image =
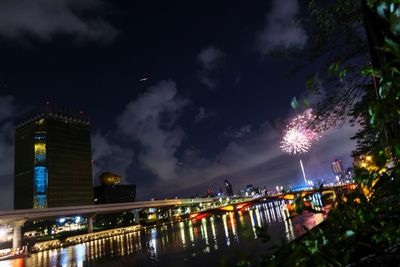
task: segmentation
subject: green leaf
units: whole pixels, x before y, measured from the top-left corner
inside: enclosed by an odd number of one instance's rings
[[[340,79],[344,79],[344,78],[346,75],[348,71],[347,67],[346,69],[345,67],[343,70],[339,72],[339,77]]]
[[[396,42],[391,39],[386,37],[384,43],[385,48],[384,50],[391,53],[397,57],[397,58],[400,57],[400,45]]]
[[[304,102],[305,107],[308,107],[306,108],[310,107],[309,101],[307,99],[303,99],[303,104]]]
[[[337,74],[339,70],[340,65],[339,62],[337,62],[332,64],[331,64],[328,69],[328,71],[334,74]]]
[[[377,13],[378,13],[380,17],[381,15],[381,17],[386,19],[387,17],[385,13],[387,12],[388,8],[388,7],[387,3],[383,2],[384,3],[379,3],[376,8]]]
[[[390,92],[392,87],[392,83],[390,82],[385,82],[387,83],[382,83],[380,87],[379,88],[379,96],[383,99],[385,99]]]
[[[363,67],[365,68],[361,69],[361,74],[364,76],[371,76],[369,75],[376,77],[380,77],[381,75],[381,73],[379,69],[376,69],[371,66],[367,66],[369,67]]]
[[[312,88],[313,90],[313,87],[317,78],[318,73],[314,73],[316,74],[309,75],[306,79],[306,85],[307,89],[311,90]]]
[[[293,97],[293,98],[291,102],[291,107],[296,110],[298,108],[299,104],[296,98],[297,97]]]

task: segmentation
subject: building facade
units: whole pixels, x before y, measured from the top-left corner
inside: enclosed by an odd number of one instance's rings
[[[133,202],[135,201],[136,191],[136,185],[124,184],[122,185],[120,184],[122,176],[108,172],[105,172],[100,175],[99,179],[101,185],[94,188],[94,204],[105,204],[118,203]]]
[[[335,175],[339,175],[339,176],[343,174],[345,170],[344,169],[342,163],[342,161],[341,160],[335,159],[332,163],[332,168],[333,172]]]
[[[136,193],[136,186],[127,184],[119,184],[115,185],[101,185],[94,188],[94,204],[104,204],[119,203],[134,202]]]
[[[93,188],[90,128],[89,120],[82,113],[62,109],[46,104],[45,106],[29,114],[16,123],[15,138],[14,206],[15,209],[23,209],[86,205],[93,204]]]

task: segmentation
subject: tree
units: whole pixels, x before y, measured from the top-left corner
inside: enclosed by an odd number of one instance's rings
[[[310,19],[321,23],[314,27],[322,29],[322,35],[313,40],[309,48],[315,51],[311,58],[317,55],[324,56],[331,49],[339,44],[342,38],[337,35],[341,30],[346,40],[348,27],[358,23],[361,16],[366,34],[366,39],[361,38],[369,51],[370,63],[362,64],[363,60],[353,53],[338,55],[340,61],[333,61],[326,70],[328,84],[333,85],[332,93],[340,89],[343,94],[339,97],[327,94],[322,103],[323,107],[319,109],[319,119],[316,126],[328,127],[349,116],[354,120],[360,122],[362,128],[355,137],[358,142],[357,153],[366,156],[363,165],[357,166],[355,178],[357,189],[347,194],[337,196],[334,206],[327,219],[322,225],[310,231],[306,235],[284,247],[275,255],[266,258],[263,264],[270,266],[340,266],[352,263],[358,266],[392,264],[398,262],[396,251],[400,248],[400,170],[399,166],[400,148],[400,44],[399,40],[400,30],[400,6],[390,1],[378,0],[345,1],[337,0],[331,4],[317,5],[317,1],[310,1]],[[328,53],[326,60],[335,60],[336,53]],[[348,18],[349,14],[355,14],[355,20]],[[330,74],[334,74],[339,78],[336,82]],[[315,80],[311,79],[308,83],[315,86]],[[339,43],[333,43],[335,33]],[[350,86],[343,81],[350,78]],[[340,21],[332,18],[343,18]]]

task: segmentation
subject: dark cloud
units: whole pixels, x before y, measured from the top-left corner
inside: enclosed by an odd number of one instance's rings
[[[10,96],[3,96],[5,97],[0,97],[0,122],[13,116],[14,112],[13,101],[14,103],[14,97]]]
[[[44,40],[50,40],[55,34],[65,34],[74,36],[79,40],[95,40],[107,42],[113,39],[116,35],[117,31],[107,22],[98,16],[94,15],[94,11],[101,7],[102,3],[100,0],[34,0],[2,0],[0,3],[0,35],[7,38],[18,39],[26,35],[32,36]]]
[[[197,59],[200,66],[199,75],[199,81],[210,89],[216,88],[217,84],[217,80],[214,76],[214,72],[221,64],[223,60],[226,56],[221,49],[210,46],[210,47],[203,49],[199,54]]]
[[[303,47],[307,41],[307,35],[305,31],[301,26],[296,24],[295,19],[299,12],[299,7],[298,0],[273,0],[271,10],[267,15],[267,22],[264,30],[258,33],[257,38],[257,47],[261,53],[264,53],[270,49],[277,48],[287,48],[293,46]]]
[[[199,110],[194,119],[194,123],[195,121],[196,123],[212,117],[213,117],[217,115],[217,111],[215,109],[209,108],[211,109],[207,109],[204,107],[200,107]]]
[[[206,118],[207,116],[205,112],[205,108],[204,107],[200,107],[199,110],[199,111],[195,118],[195,122],[201,121],[202,120]]]
[[[13,188],[14,154],[14,125],[12,121],[14,116],[15,111],[15,107],[13,101],[13,97],[9,96],[0,97],[0,181],[0,209],[11,209],[13,206]]]
[[[252,127],[250,124],[249,124],[242,126],[240,129],[236,130],[228,130],[224,132],[224,135],[231,138],[242,138],[250,133],[251,133]]]

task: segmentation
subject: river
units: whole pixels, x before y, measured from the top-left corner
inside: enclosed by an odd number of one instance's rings
[[[4,261],[0,261],[0,266],[25,266],[29,267],[50,266],[97,266],[101,267],[110,266],[151,266],[168,267],[185,266],[196,267],[205,266],[209,267],[216,266],[234,266],[241,261],[246,260],[254,261],[267,254],[271,246],[290,241],[304,233],[304,226],[310,228],[323,221],[323,214],[309,214],[300,216],[289,220],[287,207],[283,201],[272,201],[256,204],[236,213],[232,212],[218,212],[210,213],[207,217],[194,221],[185,221],[158,227],[144,229],[140,231],[100,240],[93,241],[72,246],[33,254],[29,258]],[[271,237],[271,241],[267,243],[263,242],[257,235],[257,226],[267,225],[268,232]]]

